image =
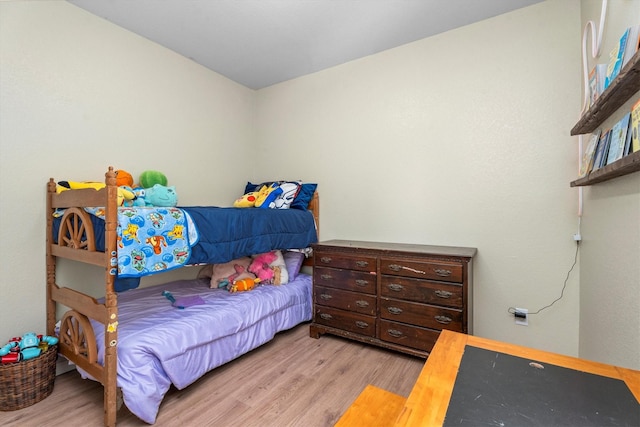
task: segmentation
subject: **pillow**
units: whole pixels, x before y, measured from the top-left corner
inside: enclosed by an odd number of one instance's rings
[[[260,208],[271,208],[275,207],[275,201],[279,196],[283,192],[278,183],[275,182],[269,185],[263,185],[259,191],[255,200],[255,207]]]
[[[317,187],[317,183],[302,183],[299,181],[277,181],[282,185],[284,183],[295,183],[300,187],[293,200],[288,207],[303,210],[307,210],[309,203],[312,199]],[[270,185],[274,183],[274,181],[258,184],[254,184],[250,182],[247,182],[244,193],[254,192],[259,190],[264,185]]]
[[[292,203],[290,208],[295,209],[307,210],[309,204],[312,199],[317,187],[317,183],[303,183],[299,192]]]
[[[245,277],[247,276],[246,272],[251,262],[251,257],[242,257],[226,263],[216,264],[212,265],[210,284],[210,288],[216,289],[222,285],[227,285],[222,280],[234,276],[234,279]]]
[[[203,266],[202,266],[199,271],[197,275],[198,280],[199,279],[203,278],[210,279],[212,275],[213,268],[213,264],[207,264]]]
[[[245,194],[239,198],[233,203],[233,207],[242,208],[250,207],[254,207],[255,205],[258,194],[257,192],[250,192]]]
[[[298,275],[304,261],[305,256],[303,253],[295,251],[286,251],[283,256],[285,262],[289,277],[289,281],[293,281]]]
[[[268,265],[271,267],[280,267],[280,278],[279,282],[273,284],[280,285],[287,284],[289,281],[289,275],[288,271],[283,254],[279,249],[275,251],[277,258]]]
[[[288,209],[298,194],[301,188],[301,183],[291,182],[280,182],[280,188],[282,192],[275,201],[275,209]]]
[[[245,187],[244,194],[246,194],[250,192],[255,192],[259,190],[263,185],[269,185],[273,182],[269,182],[260,184],[254,184],[248,181]]]

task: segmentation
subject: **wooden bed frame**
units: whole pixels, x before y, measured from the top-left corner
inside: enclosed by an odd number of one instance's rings
[[[59,352],[98,381],[104,386],[104,426],[115,426],[118,406],[117,372],[118,316],[117,294],[114,289],[115,272],[117,268],[117,195],[116,175],[112,166],[105,174],[106,187],[100,190],[86,189],[56,193],[56,182],[51,178],[47,185],[46,220],[46,272],[47,276],[46,331],[48,335],[54,335],[56,322],[56,305],[61,304],[70,308],[61,319]],[[105,268],[105,300],[102,304],[92,297],[70,288],[58,285],[56,279],[56,258],[63,258],[99,266]],[[92,222],[90,216],[83,207],[105,206],[105,252],[97,251]],[[105,352],[103,365],[98,363],[96,339],[89,318],[99,321],[105,328]],[[65,209],[60,226],[58,244],[52,238],[53,214],[56,209]],[[313,214],[319,236],[319,199],[316,191],[308,208]]]

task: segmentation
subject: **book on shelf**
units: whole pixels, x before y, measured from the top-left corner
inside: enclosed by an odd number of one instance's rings
[[[628,129],[625,140],[623,152],[622,157],[626,156],[632,153],[632,149],[631,144],[632,140],[632,136],[631,119],[629,118]],[[629,113],[629,117],[631,116],[631,113]]]
[[[589,106],[591,107],[600,96],[604,90],[605,86],[605,82],[607,71],[607,64],[596,64],[592,69],[589,75],[589,79],[590,99]]]
[[[607,153],[609,145],[611,134],[611,129],[610,129],[603,133],[598,143],[595,156],[592,167],[592,172],[599,169],[605,164],[603,164],[607,157]]]
[[[630,30],[630,28],[627,28],[620,38],[617,44],[610,53],[608,66],[607,69],[607,74],[605,82],[605,89],[610,86],[611,82],[617,77],[620,71],[624,57],[625,52],[626,44]]]
[[[632,106],[631,115],[630,125],[631,139],[631,145],[630,152],[633,153],[640,151],[640,99]]]
[[[594,156],[598,142],[600,138],[601,133],[601,129],[597,129],[591,136],[585,148],[584,148],[582,160],[580,167],[579,174],[580,178],[587,176],[591,170],[593,165]]]
[[[636,25],[629,28],[624,55],[621,67],[621,70],[626,65],[635,54],[640,46],[640,25]]]
[[[612,127],[608,152],[605,165],[613,163],[623,157],[627,133],[629,126],[630,113],[626,113],[622,119],[615,123],[613,127]]]

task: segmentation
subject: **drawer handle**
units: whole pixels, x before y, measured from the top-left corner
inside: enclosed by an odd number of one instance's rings
[[[400,338],[404,336],[404,335],[401,331],[394,329],[388,329],[388,331],[387,331],[389,335],[395,338]]]
[[[325,320],[330,320],[334,318],[329,314],[325,313],[321,313],[320,316],[321,318]]]
[[[439,276],[443,277],[447,277],[451,275],[453,273],[449,270],[445,269],[434,269],[434,272]]]
[[[329,274],[321,274],[321,276],[320,276],[323,280],[327,280],[332,279],[332,276]]]
[[[328,300],[332,299],[332,296],[329,294],[320,294],[320,298],[324,300]]]
[[[356,327],[363,329],[364,329],[368,328],[369,324],[363,321],[356,321],[355,323]]]
[[[357,266],[362,268],[363,267],[367,267],[369,264],[369,262],[367,261],[360,260],[356,261],[356,263]]]
[[[453,294],[453,293],[448,291],[442,290],[435,290],[435,293],[438,297],[446,299],[450,298]]]
[[[406,270],[419,274],[427,274],[423,271],[419,270],[409,267],[396,264],[391,264],[387,267],[392,270],[396,272],[398,272],[402,270]]]
[[[330,257],[324,256],[320,258],[321,262],[326,263],[330,263],[332,260],[332,258]]]
[[[397,315],[401,314],[403,311],[403,310],[397,307],[392,306],[387,308],[388,312],[392,314]]]
[[[452,322],[452,320],[450,317],[439,315],[441,316],[435,316],[435,320],[439,323],[444,324],[448,324]]]
[[[367,301],[363,300],[357,300],[356,303],[357,306],[362,308],[370,306],[369,305],[369,303]]]
[[[369,283],[369,281],[367,280],[359,279],[355,281],[355,284],[359,287],[366,287]]]
[[[405,289],[404,288],[401,284],[400,284],[392,283],[388,285],[388,288],[392,291],[399,292]]]

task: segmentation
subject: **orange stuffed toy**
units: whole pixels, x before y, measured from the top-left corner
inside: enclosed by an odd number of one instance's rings
[[[132,175],[128,172],[124,170],[117,170],[115,171],[116,177],[116,185],[119,186],[124,186],[133,187],[134,183]]]
[[[235,280],[229,288],[229,292],[249,291],[254,289],[255,285],[260,282],[260,278],[251,279],[253,278],[243,278],[245,279]]]

